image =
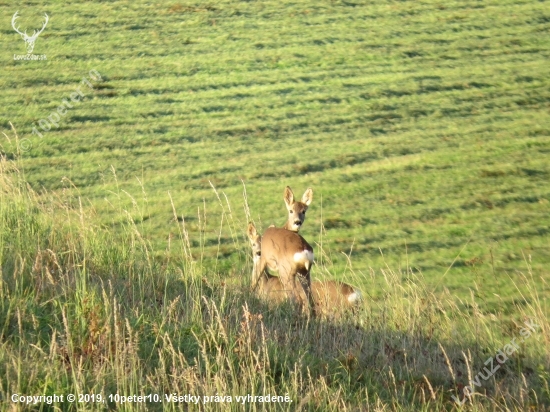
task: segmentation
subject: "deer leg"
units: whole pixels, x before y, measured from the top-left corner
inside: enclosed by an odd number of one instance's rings
[[[279,271],[279,277],[284,291],[286,296],[296,303],[302,306],[303,302],[302,297],[299,292],[301,288],[300,286],[296,284],[296,276],[290,273],[289,272],[288,268],[281,267]]]
[[[262,260],[261,259],[258,263],[257,261],[253,263],[252,278],[251,287],[253,292],[258,288],[261,278],[264,273],[266,269],[266,262]]]
[[[299,284],[298,290],[299,290],[302,306],[303,311],[309,314],[311,310],[315,308],[311,287],[311,283],[309,271],[304,274],[298,272],[296,276]],[[314,315],[316,310],[313,310]]]

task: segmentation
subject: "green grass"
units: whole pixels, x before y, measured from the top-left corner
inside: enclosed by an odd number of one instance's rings
[[[380,251],[394,264],[418,268],[432,283],[440,278],[465,244],[469,242],[442,285],[464,297],[477,273],[494,288],[508,295],[512,289],[489,273],[505,279],[524,264],[524,255],[532,255],[534,268],[543,268],[550,262],[548,204],[550,197],[548,87],[549,70],[548,13],[545,3],[375,3],[326,2],[321,4],[261,2],[156,5],[116,3],[44,8],[53,18],[34,50],[48,55],[48,61],[32,62],[13,61],[2,68],[3,106],[9,108],[3,126],[10,120],[33,145],[21,162],[31,186],[60,192],[71,181],[104,223],[110,223],[119,208],[131,209],[131,196],[147,204],[144,217],[147,238],[164,251],[172,214],[167,192],[171,193],[179,215],[185,216],[190,233],[198,233],[197,210],[217,199],[209,183],[225,193],[235,209],[241,209],[242,180],[247,188],[252,218],[266,225],[283,221],[282,189],[289,183],[297,192],[313,186],[315,197],[303,235],[315,241],[323,226],[324,245],[330,245],[334,266],[331,276],[344,277],[345,253],[353,253],[355,269],[362,272],[385,266]],[[60,120],[60,128],[45,133],[42,140],[30,131],[72,93],[92,68],[104,77],[93,92],[83,85],[87,97]],[[232,235],[222,228],[220,250],[217,225],[222,209],[211,209],[205,232],[205,257],[221,254],[235,263]],[[3,48],[20,53],[23,43],[15,34],[3,38]]]
[[[2,272],[0,287],[0,391],[4,410],[32,408],[13,402],[13,396],[92,394],[97,401],[84,403],[57,402],[55,406],[63,410],[179,410],[181,403],[169,403],[165,396],[201,396],[198,407],[183,402],[184,408],[203,410],[263,410],[265,405],[259,402],[237,403],[236,396],[287,396],[291,402],[273,402],[268,410],[341,411],[343,407],[352,410],[445,411],[456,408],[452,395],[462,399],[462,388],[483,370],[485,363],[514,338],[520,346],[489,380],[479,381],[474,396],[465,401],[465,409],[477,411],[544,409],[550,405],[548,342],[547,297],[537,290],[537,274],[529,267],[516,275],[526,292],[512,304],[513,315],[484,313],[482,305],[487,288],[476,285],[466,302],[447,292],[435,293],[414,270],[398,271],[387,268],[371,273],[372,278],[351,275],[351,282],[363,281],[366,298],[358,313],[335,321],[303,317],[290,307],[272,308],[249,293],[250,257],[240,266],[233,269],[230,283],[226,273],[218,274],[200,262],[207,257],[191,245],[190,234],[175,220],[170,226],[179,233],[174,238],[170,255],[160,261],[153,258],[155,249],[144,239],[139,227],[122,211],[118,230],[100,227],[84,210],[70,205],[77,200],[70,189],[60,196],[48,192],[39,196],[28,189],[13,161],[2,160],[0,174],[0,256]],[[161,401],[121,404],[115,396],[150,395]],[[529,337],[520,342],[525,320],[539,325]],[[231,396],[232,403],[204,402],[205,396]],[[378,286],[384,300],[370,299],[370,290]],[[33,409],[50,410],[50,406],[43,402],[33,405]],[[377,283],[375,276],[385,279]]]
[[[6,25],[0,43],[6,59],[0,70],[1,154],[17,162],[20,182],[28,183],[36,195],[31,207],[46,208],[50,219],[63,221],[74,211],[95,230],[78,241],[81,254],[101,260],[103,282],[127,284],[128,311],[147,312],[143,299],[159,299],[169,289],[171,302],[190,286],[175,272],[165,273],[173,265],[216,288],[241,286],[251,263],[244,231],[250,219],[260,228],[284,222],[283,188],[289,184],[299,196],[309,186],[315,193],[302,234],[317,250],[313,277],[340,278],[363,288],[377,317],[385,313],[389,285],[381,270],[394,272],[399,286],[417,275],[427,294],[434,293],[443,308],[474,316],[494,316],[501,322],[519,322],[530,286],[541,295],[541,311],[546,317],[550,255],[550,161],[550,86],[549,9],[547,2],[506,1],[390,2],[339,1],[283,3],[268,1],[197,3],[97,2],[52,5],[39,1],[19,9],[21,29],[39,28],[44,11],[51,19],[36,43],[34,54],[47,54],[47,61],[12,61],[12,55],[25,53],[21,37]],[[30,268],[49,233],[38,234],[15,250],[12,235],[23,229],[9,221],[1,273],[10,279]],[[45,119],[80,86],[85,96],[41,139],[31,132],[41,119]],[[13,285],[23,298],[10,304],[10,326],[36,286]],[[93,303],[109,307],[109,286],[95,284]],[[68,246],[51,249],[56,255],[75,247],[76,233],[64,228]],[[48,325],[54,312],[61,332],[61,314],[48,305],[38,307]],[[93,68],[103,76],[91,90],[81,82]],[[206,340],[173,331],[195,349]],[[85,300],[89,290],[83,290],[69,302]],[[18,146],[9,122],[15,126],[23,146]],[[362,396],[350,388],[352,405]],[[202,292],[198,291],[192,305],[200,305]],[[64,293],[78,286],[67,280]],[[111,240],[95,239],[96,231]],[[241,309],[240,296],[232,313]],[[101,315],[111,320],[115,310]],[[26,258],[10,256],[16,250]]]

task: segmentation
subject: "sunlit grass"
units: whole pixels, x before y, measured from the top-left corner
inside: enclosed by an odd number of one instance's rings
[[[8,27],[0,41],[7,58],[0,72],[2,182],[0,365],[2,393],[49,393],[87,390],[108,393],[196,391],[200,394],[286,393],[305,409],[336,410],[370,407],[374,410],[451,409],[450,397],[484,366],[483,362],[516,335],[523,320],[535,317],[543,327],[491,381],[484,382],[474,400],[474,410],[548,408],[547,308],[550,222],[549,160],[550,147],[548,10],[545,2],[360,2],[234,2],[222,0],[212,4],[126,2],[58,4],[39,2],[18,11],[29,26],[45,12],[52,18],[35,45],[35,53],[48,54],[46,62],[11,61],[11,55],[25,50],[20,36]],[[340,279],[360,287],[367,300],[358,322],[329,324],[314,320],[309,323],[283,309],[272,312],[247,293],[251,262],[244,232],[250,219],[261,229],[284,222],[283,188],[288,184],[298,193],[311,186],[315,193],[302,234],[315,248],[314,278]],[[31,131],[77,88],[93,68],[104,78],[52,129],[39,138]]]
[[[378,410],[448,410],[455,405],[452,395],[462,400],[462,388],[482,370],[485,362],[514,338],[519,342],[525,320],[539,325],[489,380],[483,380],[465,404],[477,411],[542,409],[550,404],[548,344],[547,297],[537,291],[538,275],[529,266],[510,281],[520,297],[507,306],[513,313],[493,315],[482,310],[480,305],[490,291],[482,283],[471,285],[469,298],[462,301],[448,291],[441,293],[427,285],[422,275],[410,267],[355,272],[350,258],[344,276],[350,283],[362,285],[364,300],[359,312],[335,321],[302,317],[290,307],[271,308],[249,293],[251,262],[247,243],[237,234],[231,246],[242,261],[219,275],[224,258],[220,257],[217,268],[204,264],[203,237],[194,240],[174,207],[173,236],[164,259],[155,259],[154,247],[145,239],[141,226],[128,217],[130,213],[145,214],[142,209],[120,210],[120,222],[113,228],[101,226],[78,206],[82,200],[73,186],[59,196],[47,192],[38,197],[17,172],[18,164],[5,159],[1,161],[0,243],[2,276],[0,287],[0,372],[0,392],[5,400],[16,394],[93,394],[105,401],[88,403],[86,409],[100,410],[117,405],[114,396],[157,394],[162,403],[150,402],[121,406],[129,410],[175,410],[180,406],[167,400],[166,395],[200,396],[199,410],[243,410],[236,396],[287,396],[292,403],[272,403],[274,410],[340,410],[344,407]],[[246,211],[231,208],[232,201],[216,190],[223,213],[221,225],[240,232],[238,220],[246,220]],[[322,245],[313,272],[315,279],[332,276],[331,247]],[[204,404],[205,396],[225,396],[226,402]],[[63,410],[79,410],[83,405],[66,403],[56,405]],[[247,408],[262,409],[262,403],[248,403]],[[205,204],[201,220],[208,216],[209,204]],[[381,299],[373,298],[372,290],[380,291]]]
[[[533,268],[542,269],[550,263],[548,240],[548,183],[549,120],[545,104],[548,99],[548,32],[544,3],[398,3],[300,2],[291,4],[223,1],[215,4],[126,4],[121,2],[67,6],[43,6],[53,19],[37,42],[36,51],[49,54],[46,62],[12,62],[0,68],[3,106],[9,109],[2,125],[6,130],[10,119],[33,148],[21,154],[21,167],[34,190],[64,191],[68,178],[88,200],[82,206],[107,225],[122,225],[121,207],[130,210],[134,201],[142,205],[147,192],[145,216],[130,214],[142,226],[157,258],[167,255],[172,213],[168,192],[193,238],[199,238],[198,210],[209,204],[207,225],[220,220],[222,212],[210,183],[233,199],[239,198],[243,182],[248,186],[251,216],[264,224],[279,223],[284,215],[282,191],[287,184],[299,191],[311,185],[315,194],[304,236],[314,240],[323,225],[325,242],[331,245],[335,276],[341,276],[347,263],[342,253],[353,251],[355,269],[362,272],[385,266],[380,250],[391,262],[405,262],[423,273],[428,283],[434,285],[466,243],[446,285],[463,298],[480,272],[488,286],[497,287],[491,279],[511,276],[524,267],[522,253],[534,255]],[[104,79],[51,130],[41,140],[30,132],[40,119],[45,118],[80,84],[91,68],[97,70]],[[201,229],[205,265],[221,255],[227,268],[240,261],[232,245],[234,234],[214,226]],[[16,34],[1,39],[4,50],[15,50],[23,44]],[[18,151],[3,141],[5,154]],[[488,296],[486,303],[494,311],[496,301]]]

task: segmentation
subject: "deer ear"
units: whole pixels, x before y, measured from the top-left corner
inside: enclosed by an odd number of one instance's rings
[[[311,204],[313,196],[313,192],[311,188],[308,188],[305,192],[302,198],[301,202],[307,205],[308,206]]]
[[[247,233],[247,235],[251,241],[252,240],[257,236],[257,232],[255,227],[253,223],[251,221],[248,226]]]
[[[288,208],[290,208],[294,202],[294,196],[292,191],[290,187],[288,186],[286,186],[284,193],[284,201]]]

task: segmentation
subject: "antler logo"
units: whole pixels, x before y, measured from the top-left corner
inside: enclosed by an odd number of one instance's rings
[[[33,51],[35,43],[38,37],[42,32],[45,28],[48,22],[49,18],[47,14],[44,14],[45,20],[41,29],[39,30],[34,30],[34,31],[32,36],[27,35],[26,30],[22,33],[17,26],[16,28],[16,20],[19,16],[18,15],[18,11],[16,11],[12,18],[12,26],[17,33],[21,35],[26,44],[27,51],[30,55]]]

